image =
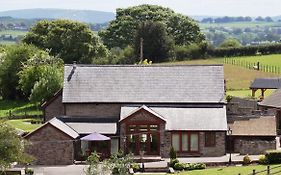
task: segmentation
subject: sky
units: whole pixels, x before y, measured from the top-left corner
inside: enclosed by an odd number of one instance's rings
[[[168,7],[179,13],[187,15],[192,15],[225,16],[276,16],[281,15],[281,0],[0,0],[0,11],[14,10],[18,9],[41,8],[54,8],[71,9],[94,10],[104,11],[111,12],[115,12],[115,8],[123,8],[136,5],[143,4],[155,4],[163,6]]]

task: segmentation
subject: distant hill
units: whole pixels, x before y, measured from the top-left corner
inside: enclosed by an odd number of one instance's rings
[[[33,18],[40,19],[68,19],[89,23],[104,23],[112,20],[115,19],[115,14],[111,12],[107,12],[90,10],[78,10],[58,9],[24,9],[22,10],[16,10],[4,11],[0,12],[0,16],[9,16],[14,18],[35,19]]]

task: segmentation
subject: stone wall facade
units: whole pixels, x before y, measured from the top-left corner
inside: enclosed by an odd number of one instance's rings
[[[66,104],[64,105],[65,109],[65,115],[70,116],[80,116],[99,117],[108,118],[119,117],[120,116],[121,104],[94,104],[90,103],[92,104]]]
[[[64,133],[53,126],[49,124],[46,124],[46,125],[42,127],[32,134],[31,135],[27,135],[26,140],[30,142],[32,144],[25,149],[27,153],[32,155],[35,159],[33,163],[36,165],[64,165],[73,164],[74,160],[74,146],[73,139]]]
[[[46,121],[48,121],[52,119],[54,117],[55,117],[63,115],[63,108],[62,99],[62,95],[60,95],[56,97],[52,102],[48,104],[44,110],[45,118]]]
[[[276,140],[270,140],[272,141],[264,140],[260,140],[256,139],[251,140],[247,139],[236,139],[234,143],[235,152],[237,152],[243,155],[249,154],[250,155],[255,155],[264,154],[266,150],[275,150],[276,148]]]
[[[225,141],[226,137],[226,132],[216,132],[216,142],[215,146],[211,147],[206,147],[205,144],[205,132],[200,132],[200,136],[199,140],[200,144],[200,152],[201,156],[209,157],[218,156],[222,156],[226,154],[226,145]]]
[[[206,147],[205,144],[205,132],[199,132],[199,153],[180,153],[176,154],[180,157],[195,156],[221,156],[225,155],[226,151],[225,150],[225,144],[226,132],[215,132],[216,134],[216,142],[215,146],[211,147]],[[127,123],[133,124],[134,123],[142,123],[142,124],[151,122],[153,123],[157,122],[156,118],[150,113],[146,111],[141,111],[143,112],[138,112],[128,117],[127,121],[122,121],[120,125],[120,148],[124,150],[126,149],[126,143],[124,137],[125,139],[126,133]],[[163,123],[159,123],[160,143],[160,156],[164,158],[169,158],[169,155],[172,143],[172,131],[169,131],[165,130],[165,122],[161,122]]]

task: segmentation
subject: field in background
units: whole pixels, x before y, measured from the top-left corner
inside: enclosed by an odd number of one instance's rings
[[[199,23],[199,24],[202,29],[212,27],[223,27],[240,28],[247,28],[264,27],[281,27],[281,22],[230,22],[228,23]]]
[[[7,120],[6,122],[13,127],[20,129],[24,131],[29,132],[34,130],[41,126],[43,124],[31,124],[31,122],[29,122],[33,119],[19,119],[15,120]]]
[[[33,115],[42,115],[42,111],[39,109],[38,105],[29,102],[23,101],[18,101],[20,100],[15,101],[9,100],[0,100],[0,118],[2,117],[6,117],[10,115],[10,113],[15,116]]]

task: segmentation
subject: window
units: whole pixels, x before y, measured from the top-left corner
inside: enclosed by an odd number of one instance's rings
[[[205,132],[205,147],[214,147],[216,144],[216,133],[214,132]]]
[[[198,133],[182,132],[174,132],[176,133],[172,133],[172,145],[175,151],[180,152],[198,152],[199,150],[199,135]]]

